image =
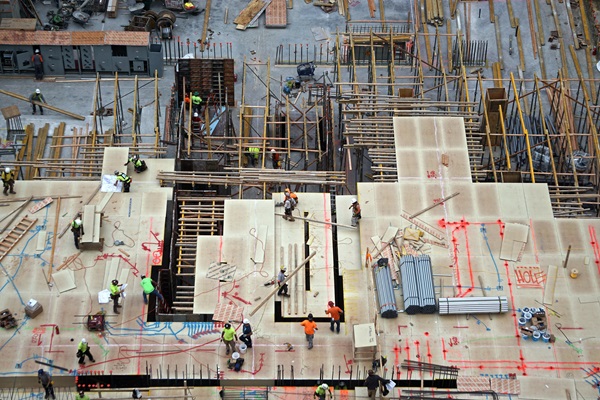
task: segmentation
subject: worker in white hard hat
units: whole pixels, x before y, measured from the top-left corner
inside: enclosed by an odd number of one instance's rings
[[[287,276],[285,275],[286,270],[285,266],[281,266],[280,270],[277,277],[277,283],[280,288],[277,293],[279,295],[287,296],[289,297],[288,291],[288,287],[287,283],[284,283],[285,280]]]
[[[333,399],[333,395],[329,387],[326,383],[322,383],[324,384],[319,385],[315,391],[314,394],[313,398],[316,398],[320,400],[325,400],[328,392],[331,399],[332,397]]]
[[[357,226],[358,222],[361,218],[361,209],[357,199],[353,198],[351,202],[351,207],[350,205],[349,209],[352,209],[352,215],[351,224],[354,228],[355,227]]]
[[[46,103],[44,96],[42,94],[40,89],[39,88],[35,90],[35,92],[30,95],[29,99],[33,109],[33,115],[37,114],[36,113],[36,105],[33,101],[40,103]],[[43,115],[43,109],[41,105],[38,105],[38,106],[40,110],[40,114]]]
[[[242,335],[240,336],[240,340],[245,344],[246,344],[247,348],[252,348],[252,338],[251,338],[253,331],[252,333],[252,328],[248,319],[244,319],[243,322],[242,331]]]
[[[82,221],[81,216],[81,214],[77,214],[77,215],[71,224],[71,231],[73,232],[74,238],[74,243],[76,248],[79,249],[79,245],[81,236],[84,235],[84,230]]]
[[[78,346],[77,357],[79,357],[79,364],[84,366],[85,362],[85,355],[86,357],[86,354],[91,362],[95,362],[94,358],[90,352],[90,347],[85,338],[82,338]]]
[[[44,75],[43,63],[44,61],[39,49],[36,49],[34,53],[31,58],[31,61],[34,66],[36,80],[42,80]]]
[[[9,190],[11,194],[17,194],[14,190],[14,185],[16,178],[14,171],[9,167],[5,167],[3,171],[2,170],[1,178],[3,183],[4,189],[3,193],[8,196]]]

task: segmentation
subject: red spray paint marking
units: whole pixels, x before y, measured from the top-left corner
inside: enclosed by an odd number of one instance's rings
[[[408,326],[406,325],[398,325],[398,334],[401,335],[401,328],[408,328]]]
[[[344,353],[344,361],[346,366],[346,370],[345,373],[349,374],[352,372],[351,369],[351,365],[353,364],[353,360],[351,359],[347,359],[346,355]]]
[[[431,364],[432,362],[432,356],[431,351],[430,344],[429,340],[426,340],[427,354],[428,363]],[[433,376],[432,371],[430,371],[430,376]]]
[[[241,372],[244,372],[249,373],[252,375],[256,375],[262,368],[264,364],[264,357],[265,353],[260,353],[259,364],[258,368],[256,370],[252,371],[244,370],[242,368]]]
[[[464,228],[465,240],[465,245],[467,253],[468,271],[469,271],[470,287],[467,291],[463,293],[458,295],[458,297],[463,297],[469,294],[474,288],[474,281],[473,270],[471,261],[471,257],[470,248],[467,230],[467,227]]]
[[[585,328],[581,327],[561,327],[561,330],[582,330]]]
[[[410,356],[410,347],[408,343],[408,341],[406,342],[407,344],[404,348],[404,349],[406,352],[406,359],[410,360],[411,359]]]
[[[441,338],[442,350],[443,357],[446,362],[447,358],[447,353],[448,351],[446,349],[445,342],[444,338]]]
[[[41,327],[51,327],[51,337],[50,341],[49,350],[46,351],[49,353],[64,353],[64,351],[60,350],[52,350],[53,336],[54,338],[56,324],[42,324]],[[41,339],[41,334],[40,336],[40,341]]]
[[[530,219],[530,225],[529,225],[533,243],[533,246],[536,263],[539,264],[539,259],[537,245],[535,233],[533,226],[533,222],[531,218]]]
[[[401,347],[396,344],[393,349],[395,358],[395,362],[394,365],[399,365],[400,361]]]
[[[596,235],[595,229],[591,224],[589,227],[589,231],[591,240],[591,244],[594,252],[595,258],[595,262],[598,269],[599,274],[600,272],[600,249]]]
[[[510,294],[511,304],[516,304],[514,299],[513,286],[513,285],[509,271],[509,265],[507,261],[505,261],[504,264],[509,291]],[[517,343],[520,347],[521,335],[519,334],[519,330],[517,316],[516,312],[513,311],[512,315],[513,319],[513,323],[515,331],[515,335],[517,339]]]
[[[414,343],[416,348],[415,352],[416,350],[416,358],[419,359],[420,359],[420,342],[418,341],[414,341]]]

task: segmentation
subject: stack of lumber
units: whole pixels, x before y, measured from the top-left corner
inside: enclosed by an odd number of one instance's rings
[[[426,16],[426,20],[428,24],[435,26],[442,26],[444,22],[444,16],[442,2],[441,0],[425,0]]]
[[[236,25],[236,29],[244,30],[251,24],[257,20],[271,2],[271,0],[251,0],[246,7],[242,10],[238,16],[234,21]]]

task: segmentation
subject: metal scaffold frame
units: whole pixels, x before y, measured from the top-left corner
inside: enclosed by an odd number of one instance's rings
[[[101,174],[104,149],[108,147],[129,147],[131,153],[149,157],[159,158],[167,151],[161,144],[161,131],[159,127],[160,109],[157,75],[143,86],[154,83],[154,99],[147,105],[139,105],[139,87],[137,74],[135,78],[133,91],[124,95],[121,94],[119,77],[116,72],[114,79],[100,78],[98,73],[96,77],[92,111],[92,121],[83,127],[72,127],[72,134],[65,134],[66,124],[62,122],[54,131],[50,145],[45,146],[48,138],[49,124],[45,124],[34,136],[35,128],[33,124],[26,126],[23,141],[16,155],[15,165],[22,168],[21,175],[25,179],[63,179],[67,177],[73,180],[95,180]],[[153,132],[148,134],[140,133],[141,108],[154,104],[153,120],[154,124]],[[123,109],[123,98],[133,93],[133,98],[132,115],[131,131],[127,134]],[[102,81],[113,81],[114,87],[114,94],[111,102],[103,105],[101,86]],[[112,122],[107,125],[105,119],[112,117]]]
[[[598,80],[584,79],[578,67],[578,78],[566,78],[561,71],[555,79],[502,77],[500,68],[493,68],[494,78],[483,78],[481,67],[468,72],[466,60],[472,60],[474,50],[465,45],[461,31],[451,34],[420,32],[404,32],[397,37],[382,27],[377,31],[338,33],[336,69],[341,72],[343,66],[348,65],[347,74],[339,73],[336,84],[340,123],[339,133],[344,142],[344,163],[347,171],[354,171],[357,181],[369,179],[379,182],[397,182],[397,167],[393,121],[394,116],[456,116],[464,119],[473,182],[527,182],[548,183],[554,215],[558,217],[597,216],[600,203],[599,175],[600,153],[598,130],[600,116]],[[358,47],[367,46],[368,59],[357,59]],[[410,63],[397,63],[398,50],[410,58]],[[388,54],[387,60],[376,58],[376,54]],[[356,156],[356,165],[352,165],[352,151]],[[577,66],[576,55],[572,50],[572,56]],[[380,47],[389,47],[385,52]]]

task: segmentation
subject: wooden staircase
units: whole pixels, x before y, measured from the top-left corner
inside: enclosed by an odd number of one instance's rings
[[[21,219],[4,237],[0,239],[0,261],[13,249],[18,242],[30,229],[37,221],[37,219],[30,219],[27,215]]]

